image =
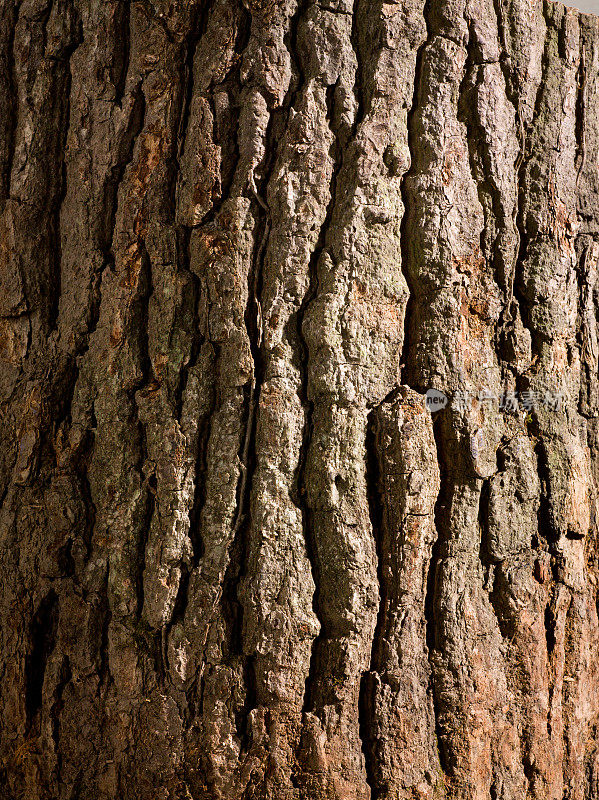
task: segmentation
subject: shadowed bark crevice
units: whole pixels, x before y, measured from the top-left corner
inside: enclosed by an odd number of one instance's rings
[[[44,680],[48,661],[55,647],[59,612],[58,597],[52,590],[41,602],[32,620],[30,630],[31,644],[26,666],[26,690],[25,701],[27,713],[27,724],[29,729],[36,723],[36,719],[42,708]]]

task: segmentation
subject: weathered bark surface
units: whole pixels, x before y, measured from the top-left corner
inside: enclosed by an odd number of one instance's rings
[[[322,4],[292,0],[4,0],[0,5],[0,569],[0,797],[12,800],[213,800],[598,800],[599,657],[597,515],[599,467],[599,20],[542,0],[333,0]],[[561,392],[564,408],[504,409],[483,400],[461,408],[459,393]],[[434,416],[423,406],[423,394],[434,387],[453,401]]]

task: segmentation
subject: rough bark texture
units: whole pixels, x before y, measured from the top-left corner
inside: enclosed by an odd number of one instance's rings
[[[0,563],[0,797],[12,800],[594,800],[599,798],[599,660],[597,510],[599,471],[599,21],[542,0],[307,0],[3,0],[0,4]],[[465,408],[455,401],[433,416],[422,403],[430,387],[447,393],[560,392],[564,408],[501,409],[481,398]]]

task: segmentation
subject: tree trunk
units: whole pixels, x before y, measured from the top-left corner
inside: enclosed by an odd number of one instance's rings
[[[542,0],[331,0],[330,5],[281,0],[5,0],[0,5],[0,395],[0,567],[0,798],[13,800],[598,800],[599,653],[597,523],[599,452],[599,20]]]

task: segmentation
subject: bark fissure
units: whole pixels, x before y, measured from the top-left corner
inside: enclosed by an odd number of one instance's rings
[[[376,739],[374,729],[376,724],[374,672],[382,672],[380,653],[384,630],[388,622],[389,591],[383,565],[385,556],[384,542],[382,534],[384,493],[381,487],[380,467],[378,463],[379,451],[377,444],[376,415],[377,408],[368,413],[365,448],[366,454],[366,478],[370,519],[376,548],[377,560],[377,572],[380,599],[370,658],[369,670],[362,676],[359,705],[360,735],[365,762],[367,782],[370,788],[372,800],[378,800],[381,794],[377,774],[378,761],[376,751]]]
[[[434,525],[437,535],[432,548],[426,579],[426,593],[424,603],[424,610],[426,622],[426,646],[431,672],[430,685],[434,714],[434,726],[439,763],[445,775],[451,777],[454,773],[450,755],[447,751],[446,735],[442,723],[442,707],[435,684],[436,665],[435,660],[435,652],[437,648],[437,635],[435,621],[437,614],[437,572],[442,557],[443,543],[447,535],[447,527],[449,519],[449,504],[451,499],[452,483],[449,471],[443,455],[442,411],[433,422],[433,430],[440,475],[440,488],[434,507]]]
[[[415,173],[415,162],[417,157],[419,142],[419,132],[416,125],[416,116],[419,105],[419,96],[422,89],[422,75],[425,52],[429,46],[433,36],[429,19],[431,0],[426,0],[422,10],[426,26],[426,37],[416,53],[414,81],[414,87],[410,107],[407,114],[406,123],[409,158],[409,167],[402,177],[401,184],[401,194],[404,210],[400,231],[400,239],[402,272],[409,290],[405,313],[403,347],[400,363],[402,381],[416,391],[426,391],[429,387],[420,386],[419,377],[413,373],[409,359],[413,345],[410,327],[416,304],[419,299],[416,293],[416,285],[412,278],[408,265],[412,256],[410,249],[410,233],[413,223],[410,217],[411,211],[411,195],[407,188],[408,181]]]
[[[318,601],[319,589],[321,584],[314,530],[310,505],[306,501],[307,490],[305,482],[306,463],[312,442],[314,406],[314,401],[310,399],[308,390],[310,363],[310,352],[304,333],[304,326],[308,310],[319,294],[319,286],[317,264],[327,244],[327,236],[333,217],[337,195],[336,191],[338,178],[342,165],[342,157],[337,151],[337,158],[333,161],[329,192],[329,200],[316,244],[309,258],[308,273],[309,278],[308,287],[297,314],[297,331],[298,339],[301,344],[301,397],[306,418],[302,440],[302,450],[298,464],[297,497],[301,507],[307,551],[316,588],[313,603],[313,609],[320,624],[320,635],[313,640],[309,672],[305,682],[303,711],[312,711],[312,688],[319,670],[318,661],[318,645],[326,636],[326,628]],[[326,97],[329,101],[328,116],[329,125],[332,118],[329,93]]]
[[[25,700],[27,712],[27,725],[30,729],[42,707],[44,681],[48,661],[55,647],[59,613],[58,600],[55,592],[51,591],[43,600],[36,612],[31,625],[31,648],[26,667],[27,682]]]
[[[7,90],[5,99],[6,127],[2,176],[2,207],[10,195],[11,174],[14,156],[15,140],[17,126],[18,98],[16,83],[16,71],[14,51],[15,34],[18,23],[22,0],[18,1],[5,7],[11,14],[6,22],[8,29],[6,40],[4,57],[6,61],[5,67],[6,77],[6,86]]]

